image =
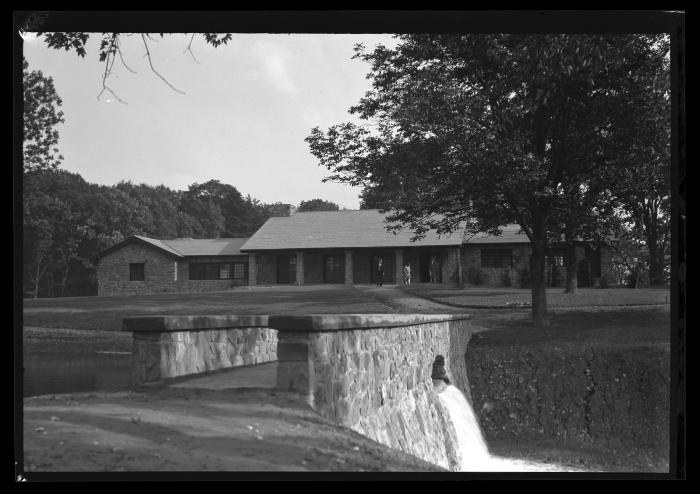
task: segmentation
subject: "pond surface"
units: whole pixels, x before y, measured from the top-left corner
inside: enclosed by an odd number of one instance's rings
[[[24,396],[34,396],[38,395],[96,391],[111,391],[128,389],[130,385],[131,353],[123,352],[101,352],[97,353],[83,353],[54,355],[45,353],[25,355],[23,363],[24,367]]]

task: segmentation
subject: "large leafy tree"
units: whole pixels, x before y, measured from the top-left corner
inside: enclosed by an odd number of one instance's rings
[[[662,38],[654,46],[653,56],[647,70],[637,75],[640,82],[649,90],[636,99],[634,115],[636,121],[627,158],[635,165],[629,167],[624,175],[618,178],[618,191],[626,222],[626,231],[645,247],[649,281],[653,285],[666,283],[670,252],[670,147],[671,143],[669,45],[668,40]]]
[[[182,194],[181,203],[181,209],[199,222],[203,228],[197,235],[208,237],[241,237],[252,235],[267,218],[263,206],[249,196],[244,199],[240,192],[232,185],[224,184],[217,180],[210,180],[201,184],[196,183],[189,186],[188,190]]]
[[[409,225],[420,235],[433,228],[440,232],[451,232],[464,223],[469,231],[499,234],[501,225],[518,223],[531,242],[532,309],[534,325],[546,326],[545,252],[566,221],[590,213],[591,202],[574,200],[579,190],[597,190],[622,168],[635,165],[620,159],[628,145],[624,140],[612,141],[611,136],[625,137],[634,132],[633,102],[646,88],[634,76],[647,69],[655,38],[637,35],[601,36],[577,35],[417,35],[399,35],[400,42],[394,50],[381,46],[368,54],[360,44],[355,56],[371,64],[372,89],[350,112],[373,124],[367,127],[345,122],[325,130],[315,128],[306,141],[321,164],[333,172],[327,179],[382,190],[391,221]],[[597,193],[593,205],[600,215],[610,210],[611,194]]]
[[[57,126],[64,122],[63,113],[59,108],[63,103],[56,91],[51,77],[47,77],[40,71],[30,71],[27,60],[23,60],[23,94],[24,98],[23,129],[23,168],[25,172],[32,172],[37,170],[54,169],[58,167],[63,159],[57,147],[59,136]]]
[[[302,201],[299,205],[298,210],[299,212],[310,211],[335,211],[339,210],[339,206],[335,203],[318,198],[306,201]]]

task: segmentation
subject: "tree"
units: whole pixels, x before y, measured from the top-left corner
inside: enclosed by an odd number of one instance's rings
[[[194,217],[203,225],[209,225],[205,227],[206,235],[212,236],[239,237],[251,234],[250,227],[247,222],[247,218],[251,213],[251,203],[247,202],[233,185],[223,184],[217,180],[210,180],[201,184],[194,183],[190,185],[188,190],[183,194],[181,202],[182,210]],[[219,225],[218,216],[221,216],[222,225]]]
[[[316,127],[306,139],[320,164],[333,172],[326,180],[381,189],[388,199],[386,206],[393,229],[409,224],[420,237],[430,228],[446,234],[464,225],[471,232],[500,233],[500,226],[517,222],[532,244],[530,264],[533,324],[546,326],[545,254],[549,244],[566,220],[586,213],[591,204],[576,203],[570,193],[582,186],[595,189],[609,182],[610,171],[634,165],[619,159],[628,142],[611,142],[611,136],[634,132],[633,101],[646,88],[632,77],[646,68],[655,38],[639,35],[601,36],[579,35],[409,35],[399,35],[401,43],[392,50],[381,45],[369,54],[358,44],[355,57],[371,63],[372,89],[350,112],[374,123],[370,128],[348,123],[332,126],[325,132]],[[602,215],[611,209],[604,202],[596,208]],[[596,200],[606,202],[611,194],[599,194]]]
[[[335,211],[339,210],[339,206],[332,202],[318,198],[307,201],[302,201],[299,205],[298,210],[299,212],[310,211]]]
[[[124,36],[132,36],[130,34],[111,32],[113,33],[100,33],[101,39],[98,51],[99,60],[104,63],[104,69],[102,77],[102,89],[98,95],[98,100],[104,92],[110,93],[120,102],[126,104],[106,83],[111,74],[117,59],[119,59],[124,68],[131,72],[136,73],[126,64],[121,48],[121,42]],[[91,36],[97,36],[99,33],[77,32],[61,32],[51,33],[37,32],[38,36],[43,36],[48,47],[59,50],[74,51],[79,57],[85,57],[87,52],[86,45]],[[175,87],[155,68],[149,47],[149,41],[155,41],[149,33],[140,33],[137,35],[141,38],[144,48],[144,56],[148,61],[151,71],[173,90],[181,94],[186,93]],[[232,38],[232,33],[200,33],[206,44],[216,47],[227,44]],[[194,61],[199,63],[192,50],[192,43],[198,33],[192,33],[188,44],[183,53],[189,53]],[[173,33],[157,33],[160,38]]]
[[[64,122],[63,112],[58,109],[62,105],[62,101],[56,92],[52,78],[44,76],[41,71],[29,71],[28,62],[23,59],[23,93],[24,97],[23,130],[23,155],[24,161],[23,168],[25,173],[40,170],[57,168],[63,159],[62,155],[58,154],[58,145],[59,133],[55,126]]]
[[[654,47],[653,58],[647,69],[638,76],[649,89],[648,97],[638,98],[635,104],[636,109],[634,116],[637,120],[628,159],[636,163],[622,177],[618,177],[618,192],[629,228],[629,233],[645,244],[647,253],[646,262],[649,273],[649,281],[651,285],[664,284],[668,279],[667,274],[670,251],[670,145],[671,141],[670,118],[670,52],[668,40],[662,38]]]
[[[387,209],[388,201],[384,192],[378,187],[374,187],[366,186],[361,193],[359,197],[360,199],[360,203],[359,207],[361,210],[366,209]]]

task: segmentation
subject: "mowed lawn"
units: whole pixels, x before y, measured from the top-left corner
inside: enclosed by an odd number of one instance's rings
[[[665,305],[670,303],[670,290],[666,288],[649,288],[645,289],[615,288],[602,289],[596,288],[581,288],[574,294],[565,294],[563,288],[547,288],[547,303],[549,307],[592,307],[615,306]],[[529,306],[531,302],[531,293],[530,289],[492,287],[444,288],[435,285],[421,284],[402,288],[408,292],[437,302],[465,308],[492,307]]]
[[[198,293],[177,293],[100,297],[70,297],[46,299],[25,299],[23,308],[24,326],[112,331],[121,331],[123,318],[152,315],[210,315],[227,314],[244,315],[259,314],[263,315],[282,314],[295,315],[329,313],[387,313],[387,306],[351,287],[341,286],[298,286],[292,287],[265,287],[218,292]]]

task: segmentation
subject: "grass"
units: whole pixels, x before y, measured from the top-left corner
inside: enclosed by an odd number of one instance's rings
[[[438,302],[464,308],[529,306],[531,302],[531,293],[529,289],[489,287],[448,288],[425,284],[401,288],[413,294]],[[549,307],[588,307],[611,306],[646,305],[664,305],[670,303],[670,290],[666,288],[635,289],[623,288],[598,289],[594,288],[579,288],[577,294],[567,294],[563,292],[563,288],[547,288],[547,303]]]
[[[110,331],[120,331],[123,319],[129,317],[167,314],[172,315],[206,315],[229,314],[245,315],[256,314],[284,314],[288,315],[322,313],[387,313],[387,306],[351,287],[339,286],[307,286],[303,287],[274,287],[202,293],[178,293],[101,297],[74,297],[35,299],[25,299],[23,310],[24,326]]]
[[[609,308],[584,308],[549,311],[549,326],[545,328],[534,328],[529,311],[520,310],[516,311],[490,310],[477,313],[473,323],[480,329],[488,329],[489,345],[523,346],[538,346],[549,348],[557,345],[574,344],[582,347],[589,344],[630,346],[645,345],[666,345],[670,343],[670,311],[663,307],[613,307]],[[473,338],[479,338],[478,334]]]

